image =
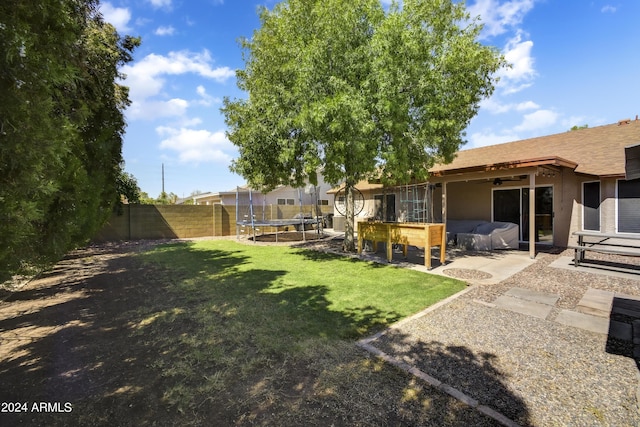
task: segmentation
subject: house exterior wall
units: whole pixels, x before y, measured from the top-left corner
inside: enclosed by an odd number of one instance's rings
[[[529,177],[514,181],[506,181],[511,177],[504,177],[503,183],[498,187],[494,186],[492,181],[497,175],[487,173],[485,178],[480,179],[476,176],[470,176],[469,180],[462,180],[446,183],[447,220],[476,220],[493,221],[493,189],[529,188]],[[553,186],[553,244],[557,246],[565,246],[571,242],[571,233],[581,228],[582,221],[581,192],[581,183],[588,178],[576,175],[571,169],[563,168],[551,176],[543,176],[539,173],[535,178],[535,187]],[[612,200],[606,214],[615,217],[615,200]],[[440,189],[434,193],[434,200],[442,199],[442,190]],[[526,170],[519,178],[533,170]],[[615,194],[615,181],[612,188]]]
[[[235,193],[220,193],[219,199],[219,203],[222,205],[233,205],[235,206],[236,201],[236,197]]]
[[[616,192],[617,180],[610,178],[601,180],[601,231],[605,233],[614,233],[617,231],[616,216]]]
[[[461,181],[447,183],[446,195],[447,211],[447,220],[478,220],[491,221],[492,210],[491,207],[492,200],[491,193],[492,185],[490,181]]]
[[[218,195],[212,194],[201,194],[203,195],[198,195],[193,197],[192,199],[194,203],[192,204],[197,205],[211,205],[215,204],[220,203],[220,198]]]
[[[581,206],[577,203],[581,198],[581,181],[575,173],[569,169],[563,168],[560,174],[554,178],[554,237],[553,244],[557,246],[567,246],[571,237],[571,233],[577,229],[576,226],[581,223],[581,213],[576,213],[576,208]]]
[[[582,183],[587,182],[600,181],[600,231],[604,233],[617,233],[617,213],[616,209],[617,199],[616,189],[617,185],[617,178],[604,178],[600,179],[589,177],[581,177],[576,179],[575,188],[576,193],[572,204],[573,210],[571,220],[567,232],[568,235],[566,240],[567,244],[572,245],[577,244],[577,238],[571,235],[574,231],[583,230],[583,202]]]
[[[252,191],[251,197],[254,209],[265,206],[265,211],[269,206],[269,209],[280,209],[287,210],[286,206],[297,206],[299,212],[300,200],[302,200],[302,205],[315,205],[315,197],[314,193],[308,194],[304,188],[300,189],[287,186],[281,186],[265,194],[256,190]],[[321,205],[323,212],[333,206],[334,200],[333,194],[326,194],[332,187],[328,184],[324,182],[321,176],[319,176],[317,189],[318,195],[318,200],[326,200],[326,205]],[[219,193],[219,203],[228,206],[236,206],[236,192],[229,192]],[[249,192],[245,190],[239,192],[238,204],[244,206],[249,205]],[[285,199],[285,205],[278,205],[278,199]],[[276,218],[289,218],[288,213],[283,213],[282,215]],[[293,205],[287,204],[287,200],[293,200]]]

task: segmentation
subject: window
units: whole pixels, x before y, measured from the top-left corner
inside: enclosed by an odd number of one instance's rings
[[[324,206],[328,206],[328,204],[329,204],[327,199],[319,199],[318,201],[318,205]]]
[[[600,231],[600,181],[588,182],[583,183],[583,230],[587,230]]]
[[[280,198],[278,199],[277,200],[277,204],[280,205],[294,205],[294,199],[288,199]]]
[[[294,199],[287,199],[287,205],[294,205]]]
[[[640,233],[640,179],[626,181],[624,180],[618,180],[618,195],[617,199],[618,207],[618,232]]]

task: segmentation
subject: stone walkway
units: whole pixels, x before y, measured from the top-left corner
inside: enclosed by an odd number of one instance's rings
[[[589,288],[576,307],[577,311],[564,309],[554,316],[552,308],[561,296],[553,294],[539,292],[528,289],[514,287],[491,303],[475,301],[482,304],[560,323],[564,325],[578,328],[597,333],[606,334],[614,338],[626,341],[634,341],[634,357],[640,357],[640,298],[597,289]],[[616,320],[616,317],[624,317],[626,321]]]

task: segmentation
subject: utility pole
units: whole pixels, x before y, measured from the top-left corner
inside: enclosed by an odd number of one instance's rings
[[[164,163],[162,163],[162,194],[166,193],[165,192],[164,179]]]

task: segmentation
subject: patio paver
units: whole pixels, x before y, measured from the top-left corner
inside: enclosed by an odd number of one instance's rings
[[[553,306],[510,296],[502,295],[495,300],[494,303],[496,307],[523,314],[528,315],[542,319],[546,319],[552,310]]]
[[[524,288],[514,287],[509,290],[505,293],[506,295],[527,300],[540,303],[542,304],[553,305],[557,302],[560,297],[559,295],[555,294],[546,293]]]
[[[577,305],[577,309],[583,313],[595,315],[603,317],[609,317],[614,296],[613,292],[597,289],[589,288]]]
[[[601,334],[607,334],[609,330],[609,319],[598,316],[578,312],[570,310],[561,310],[561,311],[556,318],[555,321],[564,325],[578,328]]]

